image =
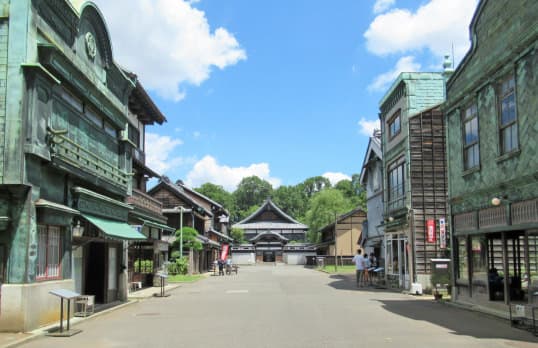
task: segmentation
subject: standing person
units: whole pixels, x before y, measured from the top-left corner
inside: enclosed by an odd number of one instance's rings
[[[219,276],[221,275],[224,275],[224,266],[225,262],[221,259],[218,260]]]
[[[371,284],[369,275],[370,261],[366,252],[364,252],[362,260],[363,262],[363,272],[364,276],[363,279],[365,284]]]
[[[353,257],[352,262],[354,262],[356,266],[356,279],[357,287],[361,286],[364,270],[364,261],[361,255],[361,250],[357,250],[357,254]]]
[[[378,267],[377,263],[377,259],[374,253],[370,253],[369,259],[370,265],[369,270],[370,284],[371,284],[375,274],[374,270]]]

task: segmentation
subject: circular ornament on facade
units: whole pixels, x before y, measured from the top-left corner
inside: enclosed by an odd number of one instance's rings
[[[87,56],[92,60],[95,58],[97,50],[95,39],[92,33],[88,31],[85,35],[85,43]]]

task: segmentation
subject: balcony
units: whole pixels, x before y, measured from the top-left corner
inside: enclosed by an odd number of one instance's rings
[[[57,158],[66,163],[85,172],[93,175],[113,185],[121,187],[123,191],[128,191],[131,180],[131,174],[125,172],[116,165],[102,159],[99,155],[89,151],[66,136],[67,131],[48,129],[49,145],[51,149],[51,156]]]
[[[132,195],[127,197],[126,202],[127,203],[133,206],[153,213],[157,215],[162,215],[162,210],[163,206],[161,202],[146,194],[138,190],[134,189],[132,191]]]

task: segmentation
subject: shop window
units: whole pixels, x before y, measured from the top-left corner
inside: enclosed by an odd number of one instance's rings
[[[487,280],[487,250],[487,241],[485,237],[471,237],[471,250],[472,272],[472,280]]]
[[[57,226],[38,225],[38,244],[37,267],[37,271],[36,278],[39,280],[61,279],[61,271],[62,237],[61,228]]]
[[[466,108],[463,117],[463,138],[464,148],[463,146],[464,154],[464,169],[467,170],[479,166],[479,130],[477,110],[477,106],[473,103],[472,105]]]
[[[469,270],[468,258],[467,237],[459,238],[457,239],[458,247],[457,251],[458,255],[457,261],[458,260],[457,276],[459,280],[468,280]]]
[[[501,154],[508,153],[518,149],[517,111],[516,106],[515,79],[513,74],[501,82],[499,94],[499,108],[500,113],[499,117],[500,121],[499,123],[500,127],[500,144]]]

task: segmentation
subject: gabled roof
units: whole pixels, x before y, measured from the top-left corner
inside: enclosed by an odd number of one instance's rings
[[[285,213],[269,198],[268,198],[260,208],[243,220],[233,225],[234,228],[249,229],[308,229],[308,226],[301,223]],[[272,211],[281,219],[268,221],[260,218],[264,211]]]
[[[339,223],[351,216],[359,212],[365,213],[364,214],[365,218],[366,216],[366,212],[361,208],[359,207],[346,213],[337,217],[337,223]],[[321,228],[320,231],[324,231],[326,230],[333,229],[335,224],[334,222],[332,223],[327,225]]]
[[[265,231],[256,235],[256,236],[251,239],[250,238],[250,242],[255,242],[263,238],[263,237],[272,236],[273,236],[280,240],[280,241],[287,242],[290,240],[279,233],[269,231]]]
[[[364,157],[363,164],[360,176],[360,183],[363,184],[365,183],[367,170],[366,169],[369,164],[376,158],[380,160],[384,157],[382,155],[381,144],[380,139],[375,136],[371,136],[369,142],[368,147]]]
[[[184,187],[179,186],[172,183],[165,179],[161,179],[159,183],[148,191],[148,194],[152,195],[156,192],[161,189],[165,189],[174,194],[178,197],[183,200],[188,204],[196,208],[195,210],[199,211],[203,211],[204,214],[211,216],[214,214],[210,211],[207,211],[197,199],[190,194],[190,192],[185,192]]]

